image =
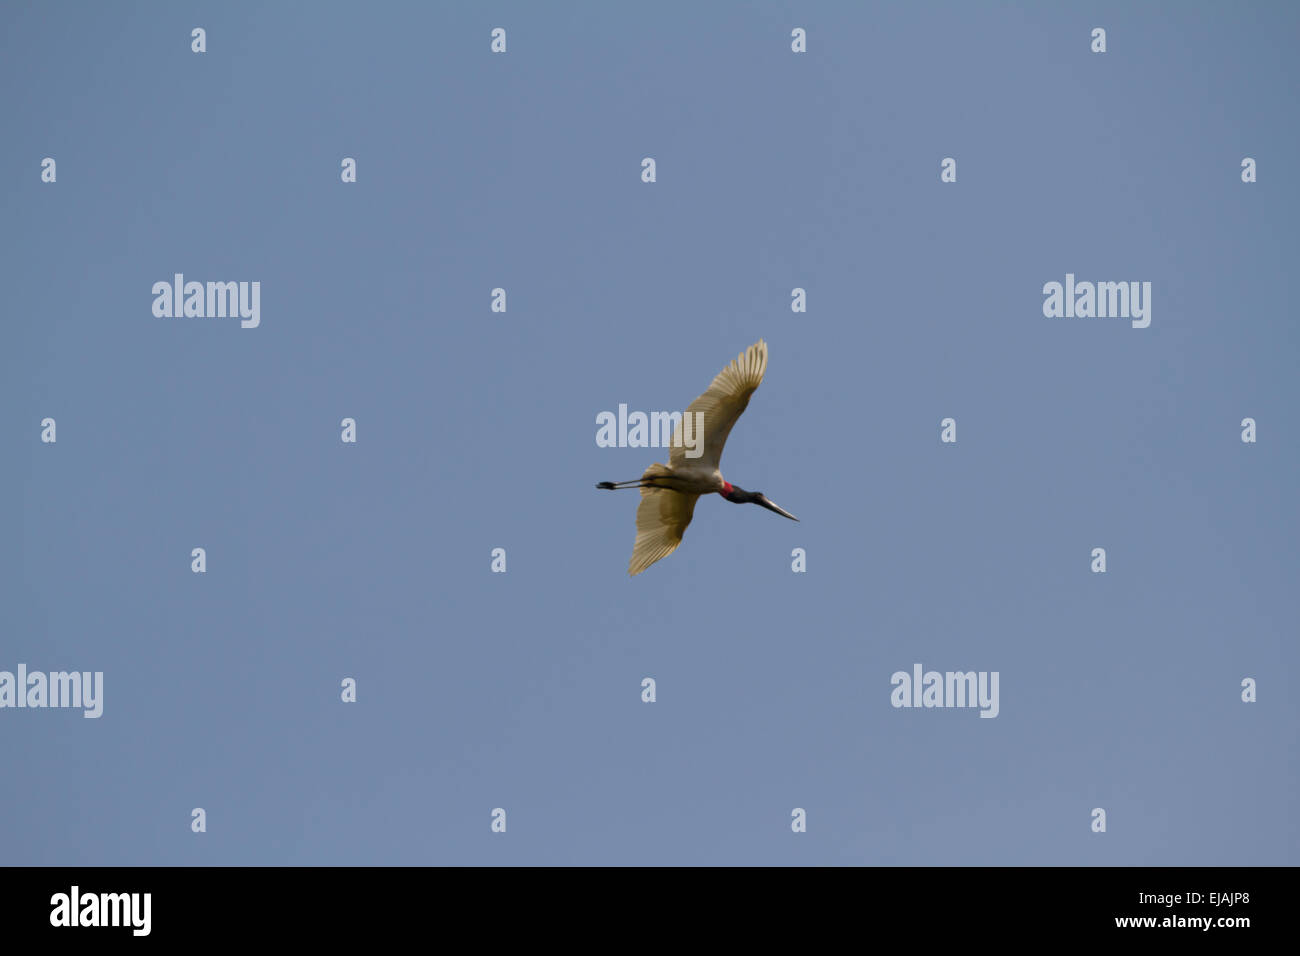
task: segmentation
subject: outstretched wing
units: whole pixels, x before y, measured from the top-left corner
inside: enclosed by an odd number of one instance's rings
[[[683,493],[663,488],[642,487],[636,520],[637,536],[628,570],[630,576],[636,576],[654,563],[672,553],[679,545],[685,530],[692,519],[695,505],[699,495]],[[651,477],[657,474],[667,474],[668,470],[664,465],[655,463],[649,467],[643,477]]]
[[[691,403],[674,432],[669,462],[673,468],[718,468],[723,447],[733,426],[746,407],[752,394],[762,382],[767,364],[767,348],[762,338],[734,360],[716,376],[707,390]],[[688,449],[683,443],[683,429],[689,426],[693,440],[698,443],[694,450],[701,453],[695,457],[687,456]],[[702,432],[694,427],[699,419],[696,413],[702,413]]]

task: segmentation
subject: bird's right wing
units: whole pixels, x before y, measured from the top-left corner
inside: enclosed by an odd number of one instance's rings
[[[669,463],[674,468],[706,466],[712,468],[719,467],[723,447],[734,424],[746,407],[752,394],[762,382],[766,370],[767,352],[765,343],[761,338],[716,375],[709,388],[690,405],[674,432]],[[692,432],[699,455],[690,458],[684,445],[682,431],[689,415],[692,429],[697,421],[696,413],[703,413],[702,433]]]
[[[695,505],[699,495],[683,493],[663,488],[642,487],[636,520],[637,536],[628,570],[629,575],[635,576],[656,562],[672,553],[680,544],[685,530],[692,519]],[[648,477],[654,469],[668,469],[656,464],[646,471]]]

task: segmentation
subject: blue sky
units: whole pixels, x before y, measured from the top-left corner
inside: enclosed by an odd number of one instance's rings
[[[103,671],[105,712],[0,709],[7,864],[1297,864],[1297,333],[1289,283],[1297,253],[1295,5],[1277,4],[676,4],[81,5],[6,4],[0,40],[6,344],[0,355],[4,440],[0,669]],[[705,497],[678,552],[629,580],[636,496],[594,490],[665,458],[659,449],[597,447],[599,411],[683,409],[726,363],[761,336],[771,350],[766,380],[728,439],[723,474],[799,515],[801,523]],[[197,280],[261,282],[261,324],[153,317],[151,286],[179,272]],[[1070,273],[1082,280],[1152,282],[1152,322],[1044,318],[1042,286]],[[1000,713],[890,707],[892,673],[924,668],[1000,673]],[[342,157],[357,159],[358,182],[339,182]],[[808,53],[790,52],[792,28],[808,30]],[[1088,51],[1095,26],[1107,29],[1108,53]],[[489,52],[492,28],[507,29],[507,53]],[[939,182],[942,158],[957,159],[957,183]],[[1107,573],[1089,572],[1092,548],[1107,549]],[[944,417],[957,419],[957,444],[939,442]],[[342,418],[357,420],[357,444],[340,442]],[[357,703],[340,702],[342,678],[357,679]],[[193,27],[207,29],[207,53],[190,52]],[[494,287],[507,289],[508,312],[489,311]],[[42,158],[57,160],[57,183],[40,182]],[[807,313],[790,311],[792,288],[807,289]],[[1246,156],[1258,160],[1259,182],[1240,182]],[[508,811],[507,833],[489,831],[494,807]],[[207,573],[190,572],[193,547],[206,548]],[[792,808],[807,810],[807,833],[791,833]],[[791,573],[791,549],[806,549],[807,573]],[[1258,702],[1240,701],[1244,677],[1258,680]],[[192,808],[205,808],[207,833],[190,832]],[[57,443],[40,442],[43,418],[57,420]],[[507,573],[490,572],[495,547],[507,549]]]

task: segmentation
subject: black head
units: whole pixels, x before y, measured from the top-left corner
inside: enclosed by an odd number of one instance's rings
[[[723,497],[734,503],[754,503],[792,520],[799,521],[796,517],[773,503],[762,492],[752,491],[747,491],[739,487],[728,483],[723,493]]]

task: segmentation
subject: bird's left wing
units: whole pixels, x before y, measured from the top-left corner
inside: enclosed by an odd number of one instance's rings
[[[709,388],[690,405],[674,432],[669,464],[676,470],[684,466],[699,467],[703,465],[714,468],[719,466],[723,447],[734,424],[746,407],[752,394],[762,382],[767,364],[767,350],[764,340],[760,339],[715,376]],[[683,445],[683,430],[688,415],[693,429],[697,420],[696,413],[703,413],[702,432],[693,431],[692,436],[697,445],[694,450]],[[701,452],[694,457],[688,456],[687,451]]]
[[[685,530],[692,519],[695,505],[699,495],[683,493],[662,488],[642,487],[636,520],[637,536],[628,570],[629,575],[635,576],[656,562],[672,553],[680,544]]]

